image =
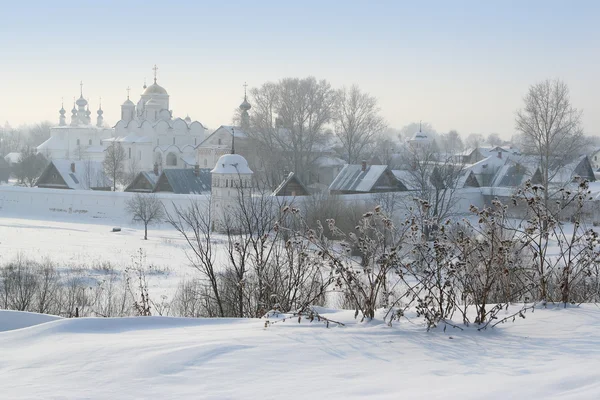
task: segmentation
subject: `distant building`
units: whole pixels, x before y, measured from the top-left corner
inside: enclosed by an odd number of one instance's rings
[[[112,185],[111,181],[104,173],[102,163],[97,161],[65,160],[52,160],[39,177],[36,186],[43,188],[80,190],[110,190]]]
[[[143,171],[139,173],[129,185],[125,188],[124,192],[132,192],[149,193],[154,191],[157,182],[159,177],[158,165],[156,165],[153,171]]]
[[[310,195],[310,191],[308,189],[294,173],[291,171],[284,181],[273,191],[272,196],[288,196],[293,197]]]
[[[168,192],[176,194],[195,194],[210,193],[211,189],[211,177],[210,170],[197,168],[191,169],[166,169],[162,171],[154,187],[153,192]]]
[[[346,165],[340,172],[329,187],[330,194],[357,194],[374,193],[389,192],[408,191],[407,187],[397,179],[387,165],[369,165],[365,162],[359,165]]]
[[[212,229],[221,232],[226,230],[229,219],[236,218],[236,213],[239,207],[240,202],[251,201],[253,178],[253,172],[249,167],[247,160],[242,156],[238,154],[225,154],[218,159],[215,167],[211,170],[212,180],[211,213]]]

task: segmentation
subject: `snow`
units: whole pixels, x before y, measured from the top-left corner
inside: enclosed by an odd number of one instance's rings
[[[249,167],[247,162],[245,158],[238,154],[225,154],[220,157],[211,173],[230,174],[252,174],[253,172]]]
[[[41,324],[47,322],[56,320],[62,318],[55,316],[26,312],[22,312],[7,310],[0,310],[0,332],[20,329]]]
[[[0,383],[3,398],[18,399],[43,398],[112,399],[116,398],[239,399],[396,399],[400,398],[421,399],[598,399],[600,395],[600,310],[592,305],[567,309],[557,308],[539,309],[514,323],[504,324],[492,330],[479,332],[473,329],[426,332],[421,326],[403,322],[390,327],[380,323],[357,323],[349,311],[329,311],[328,317],[346,322],[348,326],[327,328],[318,323],[286,321],[264,328],[264,319],[190,319],[159,317],[111,319],[57,319],[21,329],[0,332]],[[0,326],[6,318],[8,313],[0,313]],[[15,313],[10,313],[7,318],[15,319]]]

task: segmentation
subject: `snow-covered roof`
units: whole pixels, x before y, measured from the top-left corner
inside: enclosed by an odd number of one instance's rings
[[[273,191],[272,196],[277,196],[288,195],[285,190],[287,185],[292,181],[299,185],[302,190],[298,195],[308,195],[311,193],[308,189],[304,184],[294,173],[295,172],[290,172],[288,175],[277,188]]]
[[[253,172],[249,167],[246,159],[242,156],[238,154],[225,154],[220,157],[211,173],[232,174],[252,174]]]
[[[197,176],[194,169],[164,169],[157,182],[155,189],[155,191],[161,191],[163,185],[161,182],[167,181],[174,194],[199,194],[209,192],[211,191],[211,172],[207,169],[200,169]]]
[[[10,153],[9,153],[4,157],[5,161],[9,162],[10,163],[18,163],[20,159],[21,155],[21,153],[19,152],[12,152]]]
[[[418,186],[415,178],[414,173],[409,170],[392,170],[392,172],[396,178],[397,179],[404,184],[405,187],[409,190],[417,190]]]
[[[388,169],[387,165],[368,165],[364,167],[364,170],[362,165],[350,164],[344,166],[329,187],[329,191],[354,192],[361,192],[366,193],[372,191],[375,185],[384,173],[389,172],[390,178],[397,184],[386,189],[395,190],[405,190],[406,188],[402,183],[396,179],[393,173]]]
[[[131,143],[153,143],[152,139],[146,136],[139,136],[135,134],[130,134],[126,136],[116,137],[101,140],[104,142],[110,142]]]
[[[196,164],[196,159],[195,155],[183,155],[179,157],[186,165],[191,166],[195,166]]]
[[[63,160],[53,160],[42,174],[38,181],[38,185],[46,187],[50,187],[52,183],[46,183],[47,176],[54,168],[61,176],[68,188],[78,190],[88,190],[92,188],[103,187],[111,187],[110,179],[104,173],[102,162],[98,161],[82,160]]]

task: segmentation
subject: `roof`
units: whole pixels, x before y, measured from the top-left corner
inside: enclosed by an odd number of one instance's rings
[[[310,192],[300,179],[293,173],[295,172],[290,172],[281,184],[273,191],[272,196],[280,196],[285,195],[287,185],[291,182],[293,182],[297,184],[303,189],[305,193],[299,195],[306,195],[310,194]]]
[[[196,156],[194,155],[183,155],[179,157],[186,165],[191,166],[195,166],[196,164]]]
[[[129,184],[125,190],[126,192],[131,191],[133,191],[134,186],[136,186],[140,179],[144,179],[148,181],[151,185],[153,190],[158,180],[159,176],[154,173],[154,171],[142,171],[135,177],[133,181]]]
[[[146,136],[139,136],[135,134],[130,134],[126,136],[114,137],[101,140],[104,142],[111,142],[132,143],[153,143],[152,139]]]
[[[404,184],[405,187],[409,190],[418,190],[418,186],[415,178],[413,173],[409,170],[392,170],[392,172],[396,178],[397,179]]]
[[[512,160],[508,160],[497,172],[491,184],[492,187],[516,187],[521,185],[528,178],[530,178],[533,171],[529,171],[527,167]]]
[[[48,172],[54,168],[61,176],[68,188],[78,190],[87,190],[98,187],[110,187],[111,183],[110,179],[104,173],[102,162],[98,161],[80,160],[66,160],[53,160],[44,171],[41,175],[38,183],[44,184],[43,179]],[[75,172],[72,171],[72,165],[74,166]]]
[[[395,178],[394,174],[388,169],[387,165],[367,165],[364,171],[362,165],[350,164],[344,166],[329,187],[329,191],[358,192],[368,193],[373,190],[377,182],[387,171],[398,184],[397,186],[388,188],[398,190],[398,189],[405,188],[403,184]]]
[[[21,155],[21,153],[19,152],[10,152],[12,153],[8,153],[4,158],[7,162],[12,163],[18,163],[20,159]]]
[[[155,82],[154,83],[147,87],[145,91],[144,90],[143,95],[147,95],[156,94],[166,95],[168,94],[166,90]]]
[[[238,154],[225,154],[220,157],[211,173],[236,174],[251,174],[254,172],[249,168],[248,163],[244,157]]]
[[[179,194],[198,194],[211,191],[211,174],[209,169],[200,169],[197,177],[193,169],[165,169],[158,179],[157,183],[161,182],[166,179],[174,193]],[[155,191],[159,190],[158,186],[156,186]]]

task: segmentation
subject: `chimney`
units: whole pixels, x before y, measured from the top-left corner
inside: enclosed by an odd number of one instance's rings
[[[195,164],[194,169],[194,174],[197,178],[198,177],[200,172],[200,168],[199,164]]]
[[[156,176],[160,175],[159,174],[159,170],[158,163],[154,163],[154,167],[153,171]]]
[[[500,151],[498,151],[498,153],[497,157],[500,159],[502,159],[502,152]]]
[[[367,164],[366,160],[363,160],[362,163],[362,169],[363,173],[365,170],[366,172]]]
[[[72,161],[70,168],[72,173],[75,173],[76,169],[75,167],[75,163],[73,162]]]

